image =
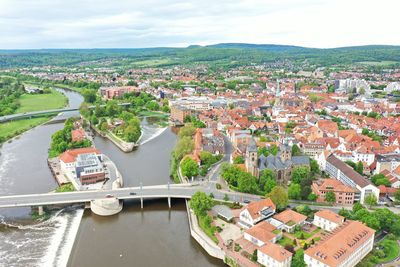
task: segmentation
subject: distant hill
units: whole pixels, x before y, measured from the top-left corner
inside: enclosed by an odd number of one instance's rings
[[[192,45],[186,48],[172,48],[166,47],[129,49],[131,48],[115,49],[50,49],[28,50],[0,50],[0,68],[26,67],[47,65],[70,66],[83,65],[96,67],[101,61],[101,66],[118,66],[123,68],[136,67],[148,67],[167,66],[171,65],[204,63],[224,67],[232,67],[249,64],[269,63],[284,60],[290,61],[294,64],[300,65],[305,63],[320,66],[345,65],[359,63],[375,66],[400,66],[400,46],[375,45],[333,48],[325,49],[286,45],[264,44],[230,43],[221,43],[207,46]]]

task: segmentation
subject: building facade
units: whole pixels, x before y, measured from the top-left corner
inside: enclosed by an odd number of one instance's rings
[[[333,155],[329,155],[326,161],[326,167],[325,171],[333,178],[338,180],[344,184],[356,189],[360,192],[356,192],[354,197],[354,201],[358,201],[363,205],[367,196],[371,194],[375,196],[378,201],[379,197],[379,189],[375,186],[368,180],[355,171],[349,166],[337,158]]]
[[[375,230],[372,229],[357,221],[346,221],[343,225],[334,230],[331,234],[323,239],[315,245],[311,247],[304,252],[304,258],[305,262],[308,267],[351,267],[355,266],[373,249]]]

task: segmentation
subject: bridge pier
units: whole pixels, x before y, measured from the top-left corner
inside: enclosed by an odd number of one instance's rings
[[[40,216],[44,215],[44,211],[43,206],[38,206],[38,215]]]
[[[168,197],[168,206],[170,210],[171,208],[171,197]]]
[[[140,198],[141,204],[141,209],[143,209],[143,198]]]

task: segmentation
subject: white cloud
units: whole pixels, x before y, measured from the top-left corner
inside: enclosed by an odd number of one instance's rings
[[[119,0],[115,1],[103,0],[0,0],[0,48],[73,48],[183,46],[191,44],[208,44],[224,42],[268,43],[297,45],[313,47],[330,47],[371,44],[387,44],[400,45],[400,29],[398,25],[397,13],[400,8],[400,3],[396,0],[278,0],[204,0],[200,1],[188,0]]]

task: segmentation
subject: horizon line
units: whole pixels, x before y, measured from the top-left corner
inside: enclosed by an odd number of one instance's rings
[[[297,45],[287,44],[257,43],[235,42],[224,42],[220,43],[217,43],[205,45],[194,44],[190,44],[185,46],[159,46],[137,47],[89,47],[83,48],[85,47],[65,48],[44,48],[46,47],[40,48],[0,48],[0,51],[24,51],[29,50],[33,51],[38,50],[113,50],[111,49],[119,50],[117,49],[124,50],[128,50],[151,49],[186,49],[192,47],[211,47],[219,45],[242,45],[265,46],[278,46],[291,47],[311,49],[325,50],[334,49],[349,48],[375,46],[400,47],[400,45],[386,44],[371,44],[355,45],[332,47],[313,47]]]

